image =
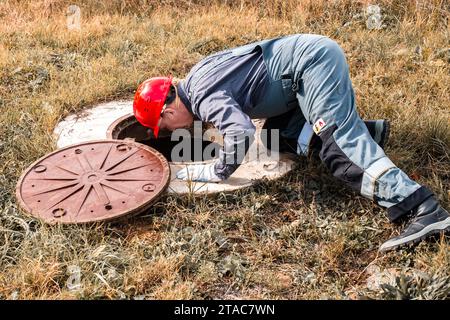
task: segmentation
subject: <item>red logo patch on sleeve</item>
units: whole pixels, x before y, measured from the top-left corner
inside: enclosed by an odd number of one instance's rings
[[[319,134],[323,127],[327,126],[326,125],[325,121],[321,118],[320,119],[316,121],[313,127],[314,132],[317,134]]]

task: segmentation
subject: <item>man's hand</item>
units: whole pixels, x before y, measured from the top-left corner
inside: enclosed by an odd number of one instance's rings
[[[189,165],[177,172],[176,177],[182,180],[187,180],[201,182],[218,182],[222,180],[215,173],[214,167],[216,163],[212,163],[208,164]]]

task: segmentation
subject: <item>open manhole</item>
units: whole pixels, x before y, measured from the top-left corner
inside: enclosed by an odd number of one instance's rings
[[[218,157],[221,146],[221,137],[218,130],[204,125],[200,130],[190,129],[183,129],[184,135],[175,136],[168,132],[161,131],[157,139],[154,138],[152,130],[141,125],[136,119],[132,113],[121,117],[112,123],[109,127],[107,133],[107,138],[120,140],[131,139],[135,141],[149,146],[157,150],[170,162],[174,163],[199,162],[203,162],[215,159]]]
[[[223,145],[223,140],[218,130],[207,127],[200,128],[202,139],[193,141],[190,145],[200,146],[200,152],[190,152],[194,157],[182,162],[172,159],[172,151],[180,143],[182,139],[171,140],[168,135],[160,134],[159,138],[155,141],[145,127],[141,126],[132,115],[132,107],[133,101],[112,101],[85,110],[81,113],[70,115],[57,124],[54,131],[57,146],[61,148],[78,143],[101,139],[133,140],[142,144],[151,146],[160,151],[169,162],[171,176],[167,191],[171,193],[184,194],[198,194],[224,192],[228,192],[250,186],[260,179],[275,179],[281,177],[292,169],[294,161],[289,154],[280,154],[277,160],[265,157],[266,152],[261,141],[261,130],[263,126],[264,120],[253,119],[256,129],[255,140],[251,147],[256,149],[257,156],[245,160],[233,174],[230,178],[219,183],[210,183],[183,181],[176,178],[176,173],[188,164],[199,164],[215,161],[217,155],[217,147]],[[196,137],[199,135],[190,135]]]
[[[21,207],[30,214],[48,223],[83,223],[99,221],[109,221],[127,215],[140,213],[147,209],[164,192],[168,185],[170,176],[170,168],[166,159],[157,151],[140,143],[117,140],[97,140],[74,145],[57,150],[39,159],[25,170],[18,182],[16,196]]]

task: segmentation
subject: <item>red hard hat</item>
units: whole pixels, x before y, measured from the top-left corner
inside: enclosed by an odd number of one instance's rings
[[[146,80],[141,84],[139,86],[134,97],[133,110],[136,119],[144,126],[152,129],[155,137],[158,138],[160,116],[172,83],[172,76],[167,77],[154,77]]]

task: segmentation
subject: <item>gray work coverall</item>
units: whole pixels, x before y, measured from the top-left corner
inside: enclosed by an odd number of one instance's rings
[[[301,110],[286,126],[291,128],[293,120],[298,128],[302,128],[300,135],[305,137],[302,149],[306,147],[312,133],[311,127],[321,140],[320,158],[335,176],[362,194],[388,210],[388,216],[391,221],[396,220],[432,195],[431,191],[412,180],[402,171],[394,165],[381,148],[372,138],[367,128],[356,111],[355,96],[349,75],[349,69],[343,51],[336,42],[324,36],[308,34],[298,34],[289,36],[257,42],[218,53],[208,57],[208,61],[191,73],[188,82],[180,84],[180,96],[198,118],[204,121],[212,122],[224,136],[224,147],[221,151],[220,161],[225,163],[225,158],[233,154],[236,145],[249,142],[237,139],[239,132],[254,133],[254,126],[250,119],[275,117],[296,108]],[[218,66],[231,55],[244,55],[254,52],[260,49],[269,77],[269,84],[252,107],[229,108],[226,112],[208,112],[208,106],[201,103],[200,98],[206,95],[216,95],[219,103],[234,103],[233,97],[226,92],[201,92],[199,83],[205,80],[209,71]],[[216,172],[224,178],[233,172],[221,170],[226,166],[219,162]]]

